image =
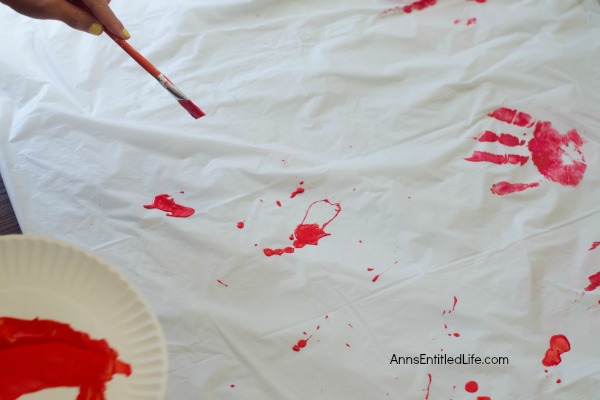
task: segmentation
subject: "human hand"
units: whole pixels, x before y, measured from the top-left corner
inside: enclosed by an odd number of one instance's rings
[[[87,32],[96,35],[101,35],[105,28],[109,30],[117,36],[125,40],[131,37],[120,21],[109,7],[110,0],[78,0],[92,12],[89,12],[76,5],[77,1],[61,0],[0,0],[3,3],[12,8],[19,13],[32,18],[41,19],[49,19],[61,21],[75,29]]]

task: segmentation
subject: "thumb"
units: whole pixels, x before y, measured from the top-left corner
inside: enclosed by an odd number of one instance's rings
[[[61,21],[73,28],[78,30],[87,32],[91,34],[98,35],[103,33],[104,29],[101,23],[94,17],[84,10],[66,1],[61,1],[56,3],[55,7],[52,8],[51,15],[48,16],[49,19],[53,19]]]

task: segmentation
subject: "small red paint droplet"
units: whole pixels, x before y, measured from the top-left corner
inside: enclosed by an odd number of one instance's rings
[[[479,396],[478,395],[477,400],[490,400],[492,399],[488,396]]]
[[[294,235],[292,234],[289,236],[289,240],[293,241],[294,239]]]
[[[235,387],[235,384],[231,384],[230,387],[233,388]]]
[[[371,267],[370,267],[366,269],[368,270],[366,271],[372,271],[375,269]]]
[[[217,282],[222,285],[226,287],[230,286],[226,284],[225,283],[218,279],[217,278]]]
[[[278,207],[281,207],[281,202],[278,200],[277,199],[276,204]]]
[[[304,188],[298,187],[300,188],[298,188],[293,192],[291,194],[290,198],[292,198],[296,197],[296,195],[300,194],[305,192]]]
[[[593,242],[591,246],[588,250],[590,251],[594,250],[600,246],[600,241],[597,241]]]
[[[256,243],[255,242],[254,247],[258,247],[258,244]]]
[[[348,322],[348,326],[351,328],[353,328],[353,325],[349,323]]]
[[[298,347],[302,348],[306,347],[307,343],[307,340],[301,339],[303,340],[299,340],[297,344],[298,346]]]
[[[349,349],[351,346],[347,343],[346,344],[346,345]]]
[[[300,351],[300,347],[297,345],[295,345],[292,347],[293,351],[299,352]]]
[[[558,384],[560,384],[562,382],[561,379],[557,379],[556,382]]]
[[[363,241],[362,240],[358,240],[358,243],[363,243]]]
[[[299,185],[303,185],[304,183],[304,181],[300,181],[299,184]]]
[[[470,381],[465,384],[465,390],[470,393],[476,393],[479,387],[477,382],[473,381]]]
[[[328,319],[329,318],[327,314],[325,317],[325,319]]]
[[[459,24],[460,23],[460,19],[455,19],[454,22],[454,24]],[[474,139],[476,139],[475,137]]]
[[[245,225],[243,221],[239,221],[241,222],[237,222],[237,228],[242,229],[243,229]]]

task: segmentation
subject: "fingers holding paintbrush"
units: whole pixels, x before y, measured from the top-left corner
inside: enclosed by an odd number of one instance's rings
[[[101,35],[105,28],[118,37],[125,40],[129,39],[130,35],[121,22],[116,16],[109,6],[110,0],[79,0],[75,1],[61,0],[0,0],[3,3],[12,8],[19,13],[32,18],[41,19],[49,19],[61,21],[75,29],[97,35]]]

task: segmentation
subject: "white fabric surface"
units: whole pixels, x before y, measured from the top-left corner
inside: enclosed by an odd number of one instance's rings
[[[89,249],[118,268],[144,293],[160,320],[167,339],[170,369],[166,399],[477,399],[595,399],[599,381],[600,289],[584,292],[589,276],[600,270],[600,250],[588,250],[600,237],[600,112],[600,6],[596,0],[490,0],[485,3],[463,0],[445,0],[425,10],[379,16],[380,11],[402,4],[391,0],[300,1],[254,0],[182,0],[162,1],[116,0],[110,3],[132,35],[130,42],[208,114],[195,121],[158,84],[108,38],[74,32],[59,22],[30,20],[0,6],[0,168],[24,233],[63,239]],[[528,153],[474,140],[486,129],[530,138],[534,129],[511,126],[486,115],[499,107],[516,109],[553,124],[562,134],[575,128],[582,137],[587,170],[577,187],[565,186],[545,179],[530,161],[523,166],[465,162],[475,150]],[[261,250],[291,245],[288,238],[312,202],[323,199],[341,203],[342,211],[325,229],[330,235],[289,255],[266,257]],[[424,354],[509,356],[510,366],[390,365],[391,356]],[[189,218],[172,218],[143,206],[163,192],[197,212]],[[551,335],[565,334],[573,347],[556,367],[541,364]],[[539,182],[539,187],[503,196],[491,194],[490,187],[498,181]],[[321,224],[331,210],[319,203],[312,208]],[[479,383],[478,393],[467,393],[463,385],[472,379]],[[295,353],[291,347],[314,332],[306,347]],[[305,193],[289,198],[302,180]]]

